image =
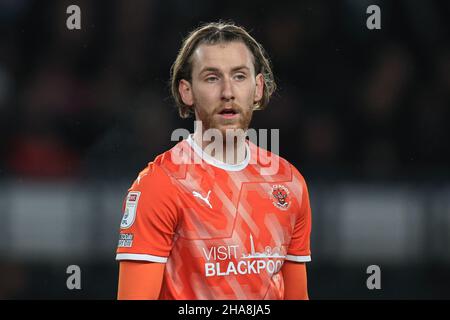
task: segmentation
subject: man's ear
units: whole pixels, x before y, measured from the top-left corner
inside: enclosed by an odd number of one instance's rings
[[[264,78],[262,74],[260,72],[256,77],[256,82],[255,93],[254,102],[256,103],[260,101],[262,99],[264,90]]]
[[[192,106],[194,103],[193,95],[191,86],[190,82],[184,79],[181,79],[178,86],[178,90],[182,100],[184,104],[188,106]]]

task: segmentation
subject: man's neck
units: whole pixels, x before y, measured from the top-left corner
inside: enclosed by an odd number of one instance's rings
[[[193,135],[193,139],[196,144],[201,147],[204,152],[218,161],[231,165],[234,165],[242,163],[248,155],[246,155],[246,143],[245,134],[233,135],[228,135],[228,140],[225,134],[221,135],[222,137],[216,141],[216,140],[207,136],[204,136],[204,132],[200,130],[196,130]]]

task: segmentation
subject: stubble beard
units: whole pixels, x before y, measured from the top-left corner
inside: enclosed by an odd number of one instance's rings
[[[220,108],[220,106],[209,113],[203,111],[197,112],[196,110],[196,116],[197,120],[201,121],[203,126],[203,130],[205,131],[209,129],[216,129],[220,131],[225,141],[226,136],[227,132],[232,133],[241,130],[245,132],[249,128],[252,118],[253,112],[253,108],[251,107],[244,108],[240,107],[236,107],[237,110],[239,110],[238,119],[227,119],[221,118],[216,114]]]

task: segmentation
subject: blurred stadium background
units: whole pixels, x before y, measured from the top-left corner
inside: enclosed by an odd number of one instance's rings
[[[272,60],[279,89],[268,109],[255,115],[253,128],[281,128],[280,153],[298,167],[309,183],[313,210],[312,261],[309,265],[309,290],[311,299],[365,299],[450,298],[450,154],[449,150],[450,88],[449,1],[323,1],[193,1],[177,0],[155,1],[67,1],[1,0],[0,7],[0,299],[64,298],[113,299],[116,294],[118,265],[115,260],[122,201],[128,187],[142,168],[157,155],[171,146],[170,135],[173,129],[183,127],[192,130],[192,120],[180,120],[170,98],[167,84],[170,67],[185,34],[200,23],[228,18],[248,28],[265,47]],[[82,14],[82,30],[70,32],[66,27],[66,7],[72,4],[80,6]],[[73,264],[80,265],[82,273],[82,290],[66,289],[66,267]],[[381,6],[382,29],[371,31],[366,28],[366,7],[372,4]],[[366,268],[371,264],[380,265],[382,290],[366,289]]]

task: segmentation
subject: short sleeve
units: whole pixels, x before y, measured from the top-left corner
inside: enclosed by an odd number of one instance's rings
[[[123,216],[121,222],[119,240],[116,255],[116,260],[133,260],[165,263],[170,253],[173,244],[173,240],[178,220],[177,197],[177,191],[176,187],[171,180],[161,168],[151,163],[149,167],[142,171],[129,190],[123,204]]]
[[[299,200],[298,198],[299,208],[300,208],[296,219],[290,244],[288,250],[286,259],[291,261],[300,262],[307,262],[311,261],[310,239],[311,229],[311,210],[308,190],[305,179],[303,177],[296,168],[293,167],[293,182],[299,185],[301,189],[301,195]]]

